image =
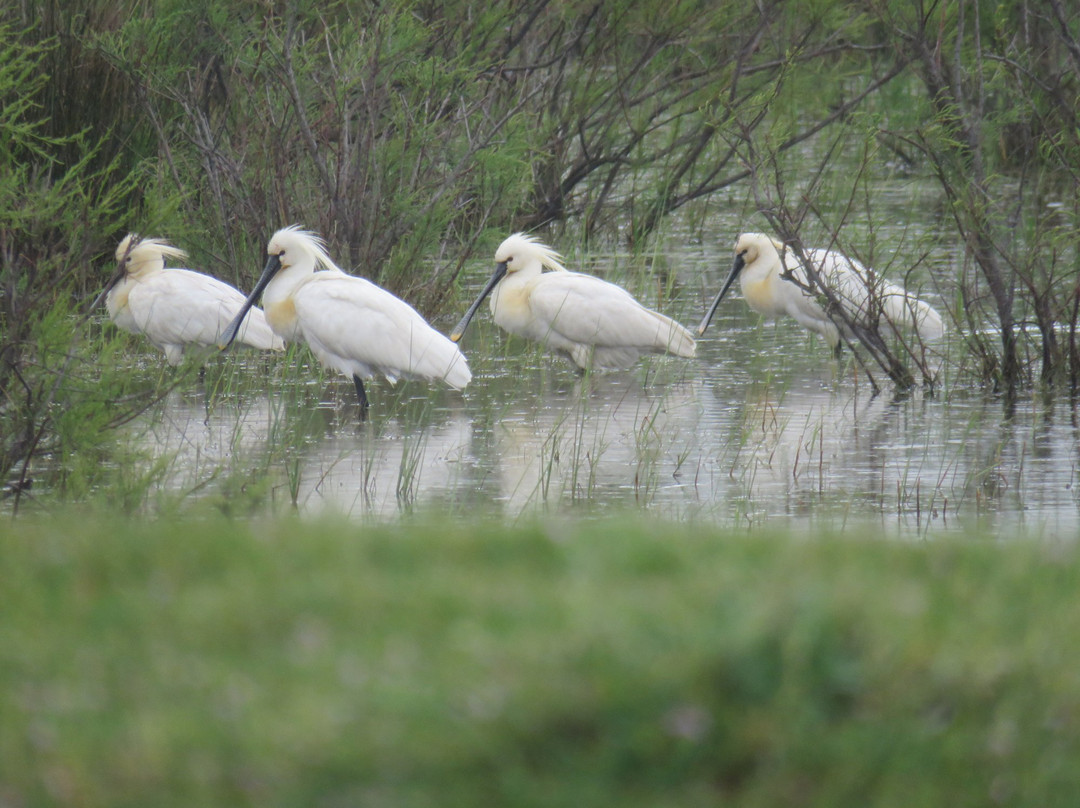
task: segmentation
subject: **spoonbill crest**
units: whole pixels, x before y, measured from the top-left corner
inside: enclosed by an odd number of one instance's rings
[[[363,382],[379,373],[393,383],[402,378],[441,379],[455,389],[463,389],[472,378],[465,358],[452,342],[435,330],[410,305],[370,281],[345,273],[331,260],[320,237],[293,225],[277,231],[267,244],[268,260],[259,280],[218,346],[223,350],[231,344],[249,308],[262,295],[267,320],[274,331],[288,341],[304,340],[323,365],[353,379],[363,418],[369,405]]]
[[[705,332],[718,306],[737,277],[747,304],[755,311],[769,316],[790,315],[805,328],[822,335],[835,351],[840,347],[841,328],[850,339],[846,325],[839,316],[833,321],[810,290],[813,286],[805,267],[779,242],[761,233],[743,233],[736,240],[734,263],[730,273],[698,327],[699,336]],[[936,340],[944,335],[944,322],[937,311],[899,286],[886,282],[857,261],[838,252],[821,249],[810,249],[805,251],[820,280],[837,296],[853,323],[871,329],[883,326],[893,329],[900,325],[915,329],[922,340]]]
[[[231,321],[245,304],[244,295],[235,288],[213,277],[187,269],[165,268],[165,258],[186,258],[186,253],[161,239],[140,237],[132,232],[121,241],[116,251],[118,269],[107,285],[105,294],[108,313],[117,326],[132,333],[143,334],[156,346],[165,352],[167,362],[173,366],[180,364],[185,348],[190,345],[211,346],[218,342]],[[259,349],[283,350],[285,344],[271,330],[260,310],[255,310],[237,337],[243,343]]]
[[[595,277],[565,270],[557,253],[528,235],[515,233],[502,242],[495,254],[496,269],[480,295],[469,308],[449,338],[458,342],[483,300],[490,294],[490,309],[496,323],[506,331],[543,343],[550,349],[568,356],[578,367],[629,368],[643,353],[669,353],[684,357],[694,357],[696,346],[691,333],[670,318],[644,307],[623,288]]]

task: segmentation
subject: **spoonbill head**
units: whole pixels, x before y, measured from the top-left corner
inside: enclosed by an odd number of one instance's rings
[[[304,340],[322,364],[354,380],[363,419],[369,405],[363,381],[380,374],[393,383],[402,378],[441,380],[455,389],[463,389],[472,378],[465,358],[451,341],[431,327],[423,317],[404,301],[371,282],[343,272],[330,257],[320,236],[291,225],[276,232],[267,244],[268,259],[260,279],[220,341],[222,351],[232,342],[247,312],[261,295],[270,327],[287,340]]]
[[[698,327],[698,335],[704,333],[721,302],[737,278],[747,305],[753,310],[768,316],[789,315],[807,329],[823,336],[831,347],[838,348],[842,331],[851,338],[841,317],[834,320],[820,303],[807,270],[782,243],[761,233],[743,233],[736,239],[734,264],[729,274]],[[901,287],[887,282],[855,260],[836,251],[811,249],[804,251],[820,281],[834,293],[854,323],[869,329],[906,327],[915,329],[922,340],[929,341],[942,338],[945,324],[937,311]]]
[[[566,270],[556,252],[528,235],[515,233],[502,242],[495,254],[496,269],[481,292],[450,336],[455,342],[459,340],[484,299],[490,295],[490,309],[496,323],[504,330],[542,343],[555,352],[568,356],[578,367],[625,368],[631,366],[644,353],[668,353],[683,357],[695,356],[695,343],[691,334],[675,321],[643,306],[621,287],[592,276]]]
[[[213,277],[187,269],[165,269],[165,258],[181,259],[187,256],[184,251],[159,238],[144,238],[131,232],[120,243],[116,250],[117,270],[106,286],[105,297],[107,310],[114,323],[122,329],[145,336],[165,353],[167,362],[175,366],[181,362],[185,348],[192,345],[210,346],[216,343],[244,303],[244,297],[237,289]],[[281,350],[284,346],[282,340],[274,335],[260,311],[256,310],[238,337],[242,343],[264,350]]]

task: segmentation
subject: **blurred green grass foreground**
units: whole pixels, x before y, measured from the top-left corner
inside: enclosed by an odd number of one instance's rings
[[[1076,547],[1030,540],[1003,544],[977,540],[916,543],[724,533],[707,528],[631,522],[539,522],[522,526],[419,522],[373,527],[338,522],[193,520],[149,522],[67,518],[9,523],[0,538],[0,806],[776,806],[1074,806],[1080,804],[1080,568]]]

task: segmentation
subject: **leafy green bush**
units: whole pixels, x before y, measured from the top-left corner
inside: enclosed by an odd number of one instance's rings
[[[28,462],[33,455],[79,451],[101,443],[109,426],[127,418],[155,393],[132,397],[132,378],[117,360],[109,337],[88,327],[88,299],[96,294],[104,277],[101,262],[113,249],[107,240],[132,216],[127,207],[141,178],[137,172],[124,172],[115,160],[100,163],[100,142],[87,133],[49,136],[41,104],[48,77],[39,69],[57,43],[27,46],[5,29],[0,30],[6,48],[0,60],[0,290],[0,479],[17,473],[16,491],[27,484],[31,475]]]

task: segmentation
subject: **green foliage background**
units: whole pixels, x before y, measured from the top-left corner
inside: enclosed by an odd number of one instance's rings
[[[1078,251],[1080,13],[1059,2],[907,3],[766,2],[757,4],[596,2],[502,4],[401,2],[67,2],[35,0],[0,11],[0,408],[0,471],[6,474],[34,452],[64,450],[56,413],[92,408],[68,371],[106,349],[84,317],[120,238],[130,230],[167,237],[191,253],[192,265],[249,289],[269,232],[299,222],[327,236],[341,264],[390,288],[430,315],[453,299],[465,261],[515,229],[563,228],[568,238],[647,245],[674,212],[685,211],[702,238],[728,238],[710,230],[710,212],[726,192],[745,194],[780,237],[792,243],[826,243],[861,254],[874,246],[848,234],[855,200],[875,220],[866,177],[898,169],[933,176],[941,188],[945,240],[963,246],[963,261],[937,290],[963,346],[951,378],[1014,393],[1034,380],[1080,384]],[[880,367],[902,386],[915,380],[916,354],[883,357]],[[130,400],[122,379],[100,367],[105,398]],[[125,417],[146,403],[137,395]]]

